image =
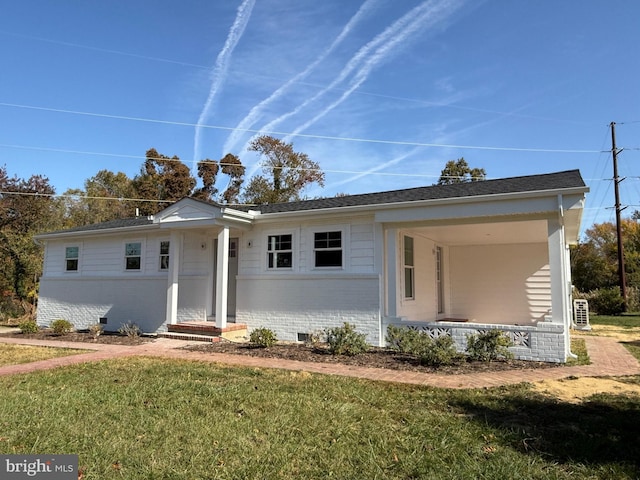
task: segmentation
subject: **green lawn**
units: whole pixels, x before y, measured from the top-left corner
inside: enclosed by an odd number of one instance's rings
[[[640,313],[627,313],[625,314],[616,316],[598,315],[590,315],[589,322],[593,325],[605,325],[616,326],[624,328],[634,328],[632,327],[640,328]]]
[[[638,478],[640,474],[640,402],[631,398],[600,395],[578,405],[556,402],[533,394],[526,385],[493,389],[454,391],[294,372],[222,367],[211,364],[161,359],[128,358],[0,378],[0,453],[77,453],[86,470],[84,479],[323,479],[328,478],[351,479],[513,479]]]
[[[12,365],[26,363],[53,358],[81,353],[85,351],[75,349],[59,348],[43,347],[23,345],[6,344],[0,343],[0,366]]]

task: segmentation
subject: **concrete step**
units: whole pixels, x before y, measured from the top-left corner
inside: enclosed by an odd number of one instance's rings
[[[158,334],[158,338],[166,338],[179,340],[190,341],[214,342],[219,342],[222,337],[218,336],[199,334],[195,334],[174,332],[164,332]]]

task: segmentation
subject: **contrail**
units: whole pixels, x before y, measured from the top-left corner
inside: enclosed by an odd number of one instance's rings
[[[293,77],[275,91],[268,97],[253,107],[247,115],[237,126],[235,131],[228,138],[223,147],[222,155],[231,151],[245,130],[249,129],[257,122],[262,111],[268,106],[283,95],[290,86],[305,78],[323,61],[334,51],[351,32],[355,25],[363,19],[372,9],[379,0],[366,0],[355,14],[349,21],[327,49],[323,52],[310,64],[302,71]]]
[[[369,76],[372,70],[385,60],[398,46],[402,44],[411,36],[419,31],[431,28],[447,18],[459,8],[462,2],[456,0],[452,1],[438,2],[432,1],[426,2],[413,9],[398,20],[360,50],[345,68],[348,72],[339,76],[337,81],[341,81],[372,49],[376,48],[373,54],[366,59],[363,66],[358,70],[349,87],[338,99],[326,107],[318,114],[294,130],[291,135],[296,135],[318,121],[348,98]]]
[[[205,124],[211,113],[210,111],[215,97],[224,80],[228,68],[229,60],[234,49],[242,36],[250,18],[252,10],[255,4],[255,0],[244,0],[238,8],[236,18],[230,29],[228,36],[224,45],[217,57],[212,75],[213,79],[208,97],[201,112],[195,129],[194,144],[194,163],[201,159],[201,137],[201,125]]]

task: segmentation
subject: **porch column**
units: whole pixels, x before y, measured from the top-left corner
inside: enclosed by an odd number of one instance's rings
[[[569,288],[567,284],[567,254],[565,246],[564,232],[564,228],[559,219],[548,220],[548,240],[551,294],[551,321],[554,323],[565,323],[565,317],[568,310],[567,304],[569,297]]]
[[[397,317],[397,296],[398,292],[397,279],[397,229],[385,229],[385,266],[386,302],[386,315],[389,317]]]
[[[217,261],[216,298],[216,313],[215,317],[216,327],[221,328],[225,328],[227,324],[227,308],[228,286],[228,265],[229,233],[229,228],[225,226],[218,235]]]
[[[182,234],[178,232],[172,232],[170,237],[169,254],[168,287],[167,285],[166,317],[165,324],[173,324],[177,323],[178,298],[180,263],[180,254],[182,250]]]

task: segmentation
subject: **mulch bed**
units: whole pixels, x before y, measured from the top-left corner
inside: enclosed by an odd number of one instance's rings
[[[248,355],[256,357],[286,359],[307,362],[315,362],[341,364],[375,368],[380,368],[428,373],[455,374],[462,374],[497,371],[551,368],[559,368],[558,364],[517,360],[501,360],[490,362],[472,362],[462,358],[457,364],[449,366],[433,367],[420,365],[419,361],[411,356],[394,352],[387,349],[373,347],[367,352],[353,356],[331,355],[323,345],[315,347],[303,344],[280,344],[270,347],[262,348],[247,344],[222,341],[217,343],[192,344],[183,348],[191,351]]]
[[[61,335],[48,331],[42,331],[30,334],[18,332],[2,333],[0,336],[5,337],[42,340],[48,340],[74,342],[125,345],[137,345],[155,340],[149,337],[130,337],[118,333],[104,332],[95,340],[90,333],[80,331]]]
[[[237,343],[224,340],[216,343],[191,343],[182,348],[191,351],[233,354],[267,358],[277,358],[309,362],[329,363],[429,373],[452,374],[462,374],[500,371],[555,368],[563,366],[558,364],[517,360],[501,360],[490,362],[468,362],[464,357],[454,365],[435,367],[421,365],[417,359],[408,355],[397,353],[387,349],[372,347],[368,352],[353,356],[335,355],[330,354],[324,345],[314,346],[292,343],[282,343],[265,349],[245,343]],[[0,336],[30,339],[125,345],[137,345],[147,342],[153,342],[156,338],[143,336],[135,338],[115,333],[104,332],[95,341],[90,333],[81,331],[62,335],[57,335],[50,331],[43,331],[33,334],[25,334],[18,332],[0,334]]]

